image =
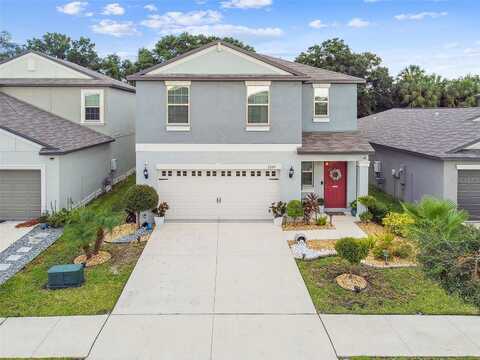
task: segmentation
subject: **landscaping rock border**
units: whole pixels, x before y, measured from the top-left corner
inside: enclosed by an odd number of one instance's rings
[[[109,243],[114,244],[130,243],[131,242],[137,241],[140,236],[140,241],[145,241],[150,236],[153,231],[154,230],[148,230],[144,227],[140,227],[142,228],[137,229],[134,233],[123,236],[116,239],[112,241],[109,241]]]
[[[12,244],[0,254],[0,285],[4,283],[51,245],[63,234],[63,228],[54,228],[42,229],[41,226],[35,226],[32,230],[23,236]]]

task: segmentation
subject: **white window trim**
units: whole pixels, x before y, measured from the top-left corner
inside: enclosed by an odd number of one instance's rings
[[[245,81],[246,89],[246,131],[269,131],[271,124],[271,116],[270,112],[271,104],[271,81]],[[256,106],[254,105],[248,104],[248,86],[268,86],[268,99],[267,110],[268,122],[259,124],[252,124],[248,122],[248,110],[249,106]],[[259,106],[266,106],[263,104]]]
[[[103,125],[105,124],[104,119],[104,90],[102,89],[81,89],[81,124],[90,125]],[[100,120],[98,121],[90,121],[92,120],[86,121],[85,118],[85,97],[86,95],[90,95],[92,94],[98,94],[100,97]]]
[[[315,182],[314,175],[315,177],[314,161],[302,161],[302,163],[305,162],[311,162],[312,164],[312,170],[310,171],[305,171],[301,168],[301,180],[304,172],[307,173],[311,173],[312,175],[312,184],[310,185],[305,185],[302,183],[301,185],[302,191],[309,190],[313,190],[314,188]]]
[[[330,122],[329,116],[330,114],[330,84],[312,84],[313,90],[313,109],[312,107],[313,113],[313,122],[320,123],[326,123]],[[315,88],[325,88],[329,90],[328,92],[327,111],[327,115],[316,115],[315,112],[315,102],[316,104],[315,97]]]
[[[166,91],[166,130],[169,131],[183,132],[187,132],[191,130],[190,108],[191,104],[191,81],[165,81]],[[175,106],[175,104],[168,104],[168,89],[175,86],[188,87],[188,104],[186,104],[188,110],[187,114],[188,118],[188,123],[178,124],[173,123],[169,123],[168,110],[169,112],[169,105]],[[186,106],[182,105],[176,104],[180,106]]]

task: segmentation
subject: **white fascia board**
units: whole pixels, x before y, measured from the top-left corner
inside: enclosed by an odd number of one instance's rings
[[[202,152],[200,151],[209,152],[283,152],[281,151],[290,152],[296,152],[301,145],[302,144],[182,144],[178,143],[166,144],[156,144],[136,143],[136,151],[151,152]]]
[[[159,170],[280,170],[282,167],[282,165],[277,163],[273,164],[228,164],[224,163],[210,164],[205,164],[199,163],[197,164],[156,164],[156,169]]]
[[[478,164],[470,164],[460,165],[462,164],[456,165],[457,169],[458,170],[480,170],[480,163]]]

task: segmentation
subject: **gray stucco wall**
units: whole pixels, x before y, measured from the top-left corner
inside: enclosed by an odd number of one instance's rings
[[[313,88],[312,84],[303,84],[302,88],[303,98],[302,111],[303,131],[351,131],[357,129],[357,84],[331,84],[329,96],[329,122],[323,123],[317,123],[313,122]]]
[[[271,89],[271,102],[270,111],[271,129],[267,132],[252,132],[246,131],[246,87],[244,82],[191,82],[190,111],[191,132],[166,132],[166,88],[163,81],[139,81],[137,85],[137,143],[268,143],[301,144],[301,113],[302,103],[300,82],[272,82]]]
[[[108,176],[110,168],[111,150],[109,143],[104,145],[98,146],[68,154],[58,157],[59,164],[59,203],[57,208],[66,207],[70,198],[74,203],[78,203],[102,188],[102,182],[104,178]]]
[[[430,159],[397,151],[389,150],[378,146],[374,146],[375,154],[371,157],[372,163],[370,167],[370,184],[377,185],[373,171],[373,161],[378,160],[382,162],[382,173],[386,183],[378,186],[388,193],[401,199],[410,202],[419,201],[425,195],[429,195],[442,198],[444,194],[444,168],[443,161]],[[395,179],[392,175],[392,169],[398,170],[402,166],[406,166],[405,186],[400,185],[400,181]]]

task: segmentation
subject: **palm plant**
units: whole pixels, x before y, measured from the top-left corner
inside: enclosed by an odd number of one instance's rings
[[[112,234],[114,228],[120,224],[120,220],[119,217],[107,211],[104,211],[95,217],[95,225],[97,228],[96,234],[96,238],[93,253],[94,255],[98,254],[105,238],[106,233]]]
[[[404,203],[402,205],[406,213],[412,217],[416,222],[411,227],[413,231],[418,230],[421,228],[429,228],[435,231],[439,234],[439,240],[452,240],[454,235],[468,218],[468,213],[463,210],[458,210],[454,202],[447,200],[442,200],[426,196],[417,205]]]
[[[90,245],[91,241],[94,239],[97,229],[94,225],[95,214],[92,210],[83,209],[76,214],[74,223],[72,221],[72,232],[75,238],[79,241],[84,252],[87,260],[93,256]]]

